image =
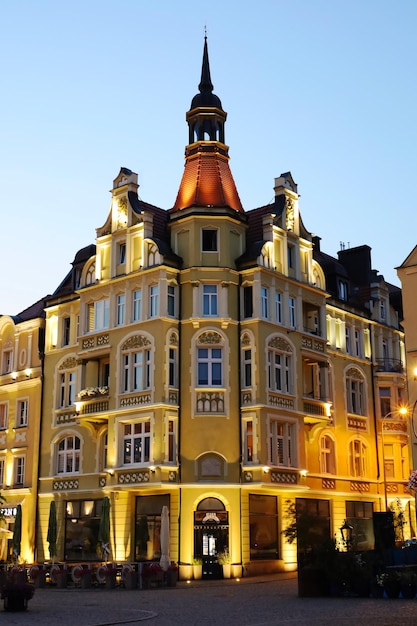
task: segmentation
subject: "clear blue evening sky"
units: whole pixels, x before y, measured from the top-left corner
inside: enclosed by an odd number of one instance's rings
[[[373,265],[388,281],[399,284],[395,270],[416,244],[417,146],[416,114],[417,0],[288,0],[228,1],[134,0],[0,0],[0,66],[1,70],[0,131],[1,236],[0,243],[0,313],[16,314],[43,296],[53,292],[66,274],[77,250],[95,241],[95,229],[103,224],[109,211],[112,182],[122,165],[139,173],[141,199],[167,209],[173,206],[182,174],[184,150],[188,137],[185,115],[199,84],[205,24],[207,28],[212,81],[228,115],[226,134],[232,172],[245,210],[254,208],[273,200],[273,178],[290,169],[301,193],[301,213],[307,229],[322,237],[322,249],[335,256],[342,240],[348,246],[367,244],[372,247]]]

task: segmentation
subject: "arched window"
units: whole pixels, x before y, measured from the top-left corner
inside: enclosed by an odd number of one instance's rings
[[[358,478],[362,478],[366,476],[367,466],[367,447],[365,443],[360,439],[352,439],[349,444],[349,471],[351,476]]]
[[[122,347],[122,387],[121,389],[122,393],[126,393],[145,390],[151,387],[152,358],[151,343],[149,339],[142,335],[135,335],[127,340]]]
[[[335,447],[335,443],[332,437],[328,435],[323,435],[320,440],[320,465],[321,473],[325,474],[329,474],[336,475],[336,464]]]
[[[347,411],[350,413],[363,416],[367,414],[366,405],[366,401],[364,383],[364,376],[360,370],[356,368],[349,368],[345,375],[346,386]]]
[[[268,343],[268,388],[273,391],[284,393],[291,393],[293,386],[293,350],[289,342],[279,336],[274,336]]]
[[[66,473],[78,473],[80,470],[80,451],[81,445],[80,438],[74,435],[70,435],[58,441],[57,450],[57,474]]]

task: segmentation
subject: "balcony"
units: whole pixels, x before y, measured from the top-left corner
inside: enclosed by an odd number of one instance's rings
[[[399,373],[404,374],[404,369],[402,361],[398,359],[384,358],[375,358],[375,372],[382,372]]]
[[[322,399],[317,399],[312,397],[308,397],[303,399],[304,422],[308,424],[313,424],[321,422],[328,423],[331,419],[331,403],[328,402]]]

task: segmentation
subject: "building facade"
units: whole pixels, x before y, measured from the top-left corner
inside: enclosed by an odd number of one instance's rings
[[[97,537],[103,496],[111,502],[110,559],[119,562],[159,560],[161,507],[170,511],[170,559],[180,563],[180,576],[189,577],[193,559],[202,558],[206,577],[219,575],[218,554],[228,553],[233,575],[296,569],[296,546],[286,542],[283,533],[293,514],[309,513],[316,538],[335,536],[346,517],[355,529],[355,546],[369,549],[375,544],[373,515],[394,505],[405,510],[410,530],[415,515],[411,494],[405,489],[410,467],[407,420],[398,410],[407,403],[404,366],[404,338],[401,328],[401,293],[373,270],[368,246],[340,251],[336,259],[324,253],[301,219],[297,186],[289,171],[276,178],[274,203],[245,212],[230,170],[225,134],[226,114],[212,88],[206,40],[199,89],[186,116],[189,132],[183,176],[173,208],[168,211],[139,200],[137,174],[123,167],[113,183],[110,211],[102,227],[97,229],[95,244],[77,252],[68,275],[47,302],[36,556],[39,561],[48,560],[47,527],[51,500],[56,502],[58,521],[58,559],[68,562],[100,561],[104,556]]]
[[[44,348],[44,302],[41,300],[17,316],[12,317],[7,315],[0,316],[0,351],[1,363],[0,386],[0,489],[5,502],[0,505],[4,516],[0,536],[0,561],[6,561],[19,558],[32,562],[34,557],[37,511],[38,461],[40,429],[40,418],[42,410],[42,383]],[[12,539],[17,510],[19,504],[22,512],[22,538],[20,549],[13,556]]]

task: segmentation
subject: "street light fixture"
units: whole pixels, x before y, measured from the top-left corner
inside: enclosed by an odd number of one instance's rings
[[[342,540],[345,546],[347,551],[349,551],[351,547],[352,543],[353,533],[353,527],[348,523],[347,519],[345,519],[343,524],[340,529]]]

